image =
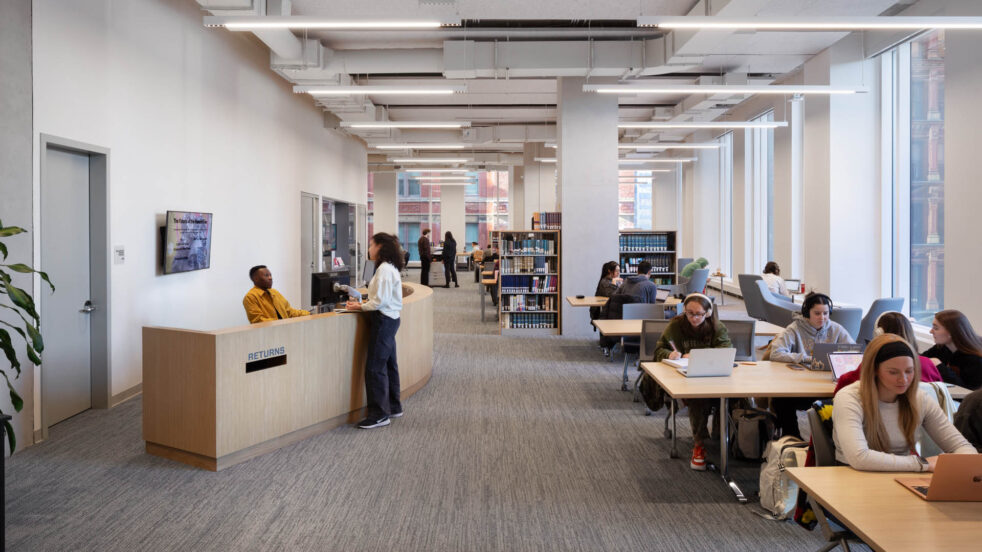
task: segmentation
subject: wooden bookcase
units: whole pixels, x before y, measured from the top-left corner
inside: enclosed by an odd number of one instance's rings
[[[646,260],[653,265],[652,279],[656,284],[665,285],[675,284],[677,272],[676,231],[622,230],[619,237],[619,260],[621,277],[637,273],[636,266]]]
[[[499,267],[498,303],[500,331],[502,335],[558,335],[561,328],[561,281],[560,232],[555,230],[498,231],[500,260]]]

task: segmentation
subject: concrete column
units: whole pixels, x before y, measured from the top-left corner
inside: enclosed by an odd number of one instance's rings
[[[558,147],[559,203],[562,214],[562,283],[561,296],[580,294],[591,295],[595,289],[600,268],[604,262],[616,259],[618,249],[618,105],[616,96],[582,92],[583,78],[560,78],[558,84]],[[567,336],[593,337],[587,309],[570,307],[561,297],[563,334]]]
[[[448,230],[452,233],[458,245],[458,252],[464,251],[466,244],[465,203],[465,186],[454,185],[456,186],[441,186],[440,195],[441,207],[441,233],[445,234]]]
[[[373,174],[374,196],[374,231],[394,234],[398,234],[397,203],[397,172],[379,172]]]

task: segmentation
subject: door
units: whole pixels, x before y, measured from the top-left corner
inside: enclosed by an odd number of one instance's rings
[[[90,156],[49,147],[45,151],[46,158],[41,186],[40,269],[48,273],[58,288],[52,295],[43,287],[40,294],[41,310],[41,330],[45,345],[41,372],[45,424],[53,425],[91,407],[91,312],[100,305],[92,305],[90,284],[89,185]]]
[[[301,268],[300,272],[301,278],[300,284],[301,292],[301,308],[308,308],[311,304],[310,289],[311,274],[320,271],[318,264],[320,257],[319,246],[318,225],[320,218],[318,197],[311,194],[301,193]]]

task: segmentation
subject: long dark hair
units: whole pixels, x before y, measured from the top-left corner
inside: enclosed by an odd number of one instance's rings
[[[940,311],[935,314],[935,319],[950,335],[953,343],[958,351],[975,355],[976,356],[982,356],[982,339],[977,335],[967,317],[958,310],[949,309]]]
[[[377,233],[371,237],[371,241],[380,246],[377,254],[374,260],[376,269],[383,263],[387,262],[394,266],[397,270],[403,269],[403,253],[398,238],[393,235],[385,233]]]
[[[768,261],[763,270],[763,274],[774,274],[780,276],[780,269],[777,263],[773,261]]]
[[[899,312],[893,311],[888,311],[881,314],[877,319],[875,325],[876,329],[881,330],[883,334],[891,334],[900,336],[909,344],[914,352],[918,352],[918,348],[914,331],[910,322],[906,316]],[[874,338],[882,334],[874,334]]]
[[[452,235],[452,234],[449,230],[445,232],[445,236],[444,240],[445,242],[450,241],[454,241],[452,242],[456,243],[456,241]]]
[[[608,278],[608,274],[612,278],[615,270],[619,267],[618,263],[614,261],[608,261],[602,265],[602,273],[600,278],[603,279]]]
[[[684,336],[692,338],[698,338],[702,340],[707,340],[711,342],[715,339],[718,322],[718,314],[711,301],[701,294],[691,294],[683,300],[683,313],[675,317]],[[709,312],[711,314],[705,317],[699,325],[694,327],[688,320],[684,311],[685,305],[695,302],[702,306],[705,312]]]

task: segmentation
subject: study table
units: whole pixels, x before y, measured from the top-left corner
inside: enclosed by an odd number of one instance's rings
[[[599,296],[586,296],[582,298],[579,298],[575,296],[566,296],[567,302],[573,307],[602,307],[607,303],[608,299],[607,297]]]
[[[591,322],[604,337],[639,337],[641,334],[643,321],[639,319],[598,319]],[[757,320],[755,326],[755,335],[758,337],[774,337],[782,332],[784,328],[767,322]],[[727,319],[721,319],[721,322],[725,325]],[[741,318],[734,318],[730,320],[746,320]]]
[[[357,421],[366,403],[364,371],[369,335],[369,313],[338,313],[334,312],[208,331],[144,326],[143,331],[143,435],[147,453],[216,471],[347,423]],[[396,339],[402,398],[407,398],[426,384],[432,372],[433,350],[433,289],[403,281],[403,307]],[[242,312],[241,305],[228,306]]]
[[[982,537],[982,503],[954,502],[929,502],[918,497],[893,479],[898,476],[909,477],[919,475],[907,473],[862,472],[846,466],[787,468],[788,475],[827,511],[831,513],[873,549],[881,551],[979,550]]]
[[[723,480],[731,489],[739,502],[745,503],[747,499],[741,490],[729,476],[728,468],[729,414],[727,399],[750,397],[814,397],[821,398],[832,397],[835,385],[828,372],[790,369],[786,363],[763,361],[751,362],[738,362],[730,377],[687,377],[678,372],[675,368],[661,362],[641,362],[641,369],[655,380],[672,399],[720,399],[720,473]],[[675,401],[670,401],[673,424],[671,458],[679,458],[675,426]]]

